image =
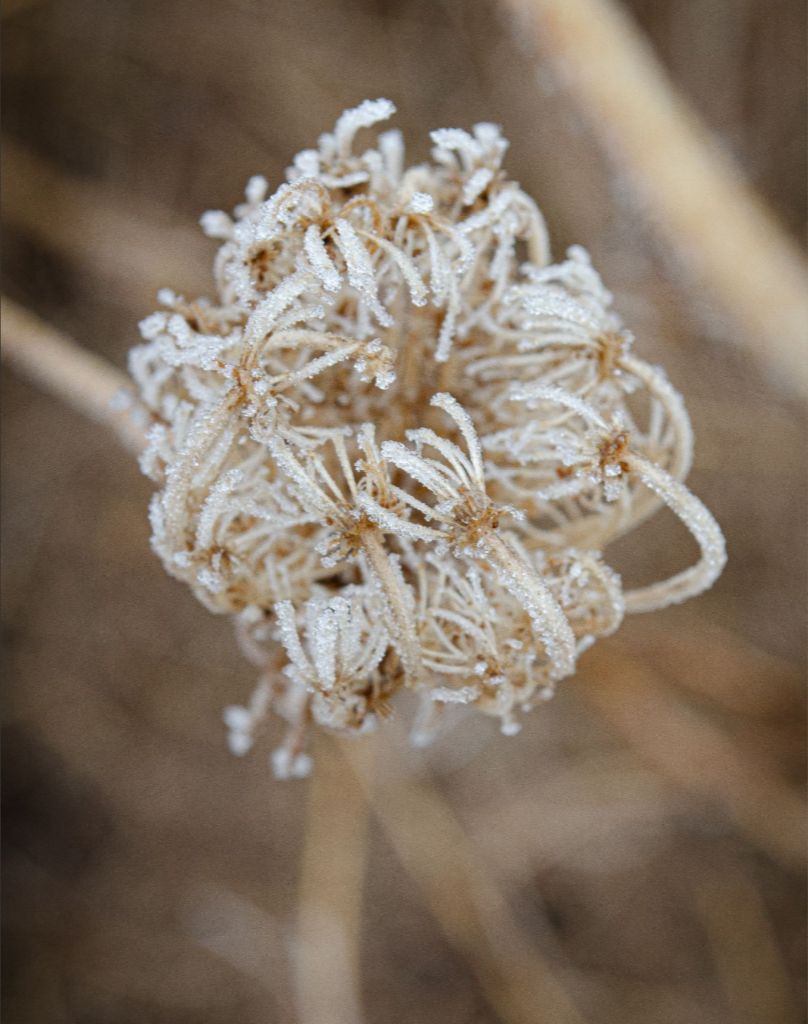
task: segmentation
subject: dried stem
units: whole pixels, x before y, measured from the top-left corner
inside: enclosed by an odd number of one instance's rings
[[[368,806],[362,791],[343,758],[326,749],[319,768],[309,784],[305,839],[301,862],[295,971],[296,998],[300,1024],[361,1024],[360,944],[363,879],[367,854],[367,826]]]
[[[1,303],[2,318],[2,357],[18,372],[44,390],[60,398],[73,408],[114,431],[118,438],[130,451],[139,452],[145,444],[145,414],[133,393],[131,383],[125,375],[102,359],[84,350],[74,341],[4,296]]]
[[[762,894],[746,864],[739,858],[724,856],[718,864],[714,861],[705,865],[694,880],[695,899],[717,975],[733,1020],[748,1022],[775,1021],[779,1024],[797,1024],[803,1018],[794,997],[787,967]]]
[[[506,0],[542,54],[555,69],[561,82],[612,160],[630,180],[652,223],[658,227],[681,261],[733,325],[738,342],[796,393],[808,394],[808,363],[803,352],[808,321],[808,274],[803,256],[736,170],[711,141],[705,128],[677,95],[646,40],[617,5],[609,0]]]
[[[176,288],[193,294],[204,286],[207,273],[207,246],[197,230],[165,207],[128,195],[125,203],[95,180],[76,178],[13,140],[3,138],[4,214],[8,223],[37,242],[85,270],[114,289],[133,308],[142,308],[168,280]]]
[[[673,603],[679,603],[708,589],[720,574],[726,562],[726,546],[720,528],[702,503],[681,484],[648,460],[634,455],[632,459],[635,470],[646,485],[660,495],[671,510],[676,514],[698,542],[701,549],[701,557],[696,564],[668,579],[637,589],[626,591],[624,597],[626,611],[630,613],[653,611]]]
[[[523,564],[508,543],[493,531],[483,539],[486,557],[501,575],[504,584],[526,607],[536,628],[553,657],[557,659],[567,672],[574,666],[575,650],[575,638],[562,610],[550,592],[540,575]]]
[[[538,1018],[558,1024],[583,1024],[583,1019],[568,994],[538,950],[513,917],[505,897],[483,863],[479,859],[451,809],[427,781],[405,782],[391,772],[373,777],[358,759],[356,743],[341,746],[404,868],[422,890],[425,901],[450,945],[468,960],[491,1007],[505,1024],[534,1024]]]
[[[656,674],[650,665],[626,653],[613,640],[608,661],[599,671],[595,652],[586,678],[593,684],[585,686],[586,697],[611,724],[619,730],[639,753],[685,789],[721,803],[736,822],[759,846],[780,862],[790,867],[804,867],[806,855],[804,841],[804,808],[802,798],[795,789],[745,758],[732,741],[705,717],[679,700]]]

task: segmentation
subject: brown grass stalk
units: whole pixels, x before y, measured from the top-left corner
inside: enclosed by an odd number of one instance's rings
[[[91,419],[111,429],[128,450],[139,452],[144,444],[145,415],[134,395],[129,378],[104,360],[90,353],[64,334],[4,296],[0,308],[2,331],[2,358],[22,376]]]
[[[757,846],[788,868],[803,869],[805,862],[805,810],[802,798],[795,788],[743,755],[731,738],[698,711],[682,702],[647,662],[631,655],[613,638],[606,656],[594,652],[586,672],[580,674],[582,690],[589,702],[622,734],[636,751],[684,789],[718,803]]]
[[[800,395],[808,394],[808,362],[805,358],[805,339],[808,328],[808,273],[803,256],[729,159],[722,154],[696,115],[677,94],[644,36],[613,0],[505,0],[538,50],[554,69],[563,88],[616,167],[628,179],[648,220],[657,228],[690,277],[730,323],[734,340],[782,383]]]
[[[390,771],[372,776],[357,757],[355,744],[340,745],[402,865],[421,890],[425,902],[449,944],[468,961],[489,1004],[504,1024],[534,1024],[538,1019],[560,1024],[582,1024],[583,1018],[556,973],[516,921],[504,895],[484,863],[479,858],[448,804],[426,779],[411,780]]]

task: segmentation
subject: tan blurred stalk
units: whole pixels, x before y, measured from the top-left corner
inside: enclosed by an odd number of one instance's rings
[[[45,391],[56,396],[81,413],[112,430],[128,450],[136,452],[141,450],[145,441],[145,415],[135,397],[127,377],[104,360],[87,351],[71,339],[4,296],[0,308],[0,321],[2,337],[2,358],[20,374]]]
[[[99,282],[113,282],[121,295],[134,307],[153,300],[159,288],[169,285],[177,291],[194,293],[207,285],[212,246],[197,227],[180,221],[164,207],[127,195],[125,205],[97,182],[72,176],[11,139],[3,138],[3,213],[6,221],[48,249],[90,271]]]
[[[584,1020],[555,972],[515,919],[502,891],[474,850],[469,839],[448,804],[427,780],[414,780],[391,770],[371,774],[356,752],[356,744],[340,745],[403,867],[421,889],[427,905],[451,947],[467,959],[489,1004],[504,1024],[536,1024],[538,1017],[554,1024],[583,1024]]]
[[[646,217],[659,230],[691,279],[729,322],[737,342],[778,380],[798,394],[808,395],[808,362],[805,343],[808,336],[808,272],[802,255],[729,160],[722,155],[701,122],[676,93],[646,39],[617,4],[608,0],[504,0],[545,60],[553,67],[560,83],[619,171],[627,178]]]
[[[304,845],[302,853],[294,966],[296,999],[300,1024],[362,1024],[360,958],[363,881],[367,857],[367,830],[368,804],[354,774],[326,737],[321,737],[316,769],[309,783]],[[368,757],[362,771],[371,772],[371,761]],[[370,748],[364,747],[361,754],[370,755]]]
[[[705,865],[693,883],[695,900],[718,976],[732,1019],[740,1024],[798,1024],[802,1019],[767,908],[750,870],[739,860],[725,854],[719,862]]]
[[[611,639],[607,652],[593,652],[586,673],[581,673],[582,691],[608,722],[620,732],[640,754],[683,788],[718,802],[757,845],[787,867],[802,869],[805,863],[805,809],[801,795],[786,782],[742,754],[728,736],[697,711],[681,702],[648,662],[628,653],[618,640]]]

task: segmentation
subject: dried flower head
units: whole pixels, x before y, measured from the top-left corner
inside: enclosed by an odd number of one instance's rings
[[[422,701],[412,736],[424,743],[446,707],[465,704],[500,719],[505,734],[519,730],[518,715],[551,696],[584,648],[617,628],[625,611],[652,610],[697,594],[712,584],[725,564],[724,538],[710,513],[682,484],[691,460],[691,432],[682,401],[660,370],[640,361],[585,250],[574,246],[561,263],[551,263],[544,220],[537,206],[501,169],[507,144],[494,124],[432,132],[432,162],[406,168],[400,134],[390,130],[361,152],[354,137],[394,113],[392,103],[377,99],[346,112],[315,149],[301,152],[272,196],[264,178],[252,178],[232,218],[220,211],[204,214],[202,228],[222,243],[215,261],[216,299],[190,301],[167,290],[159,295],[163,307],[140,324],[145,343],[131,353],[131,371],[154,418],[141,467],[160,486],[151,503],[153,545],[171,574],[187,582],[209,610],[235,615],[241,645],[262,674],[249,705],[225,710],[232,751],[246,753],[270,707],[289,721],[287,736],[271,760],[278,776],[300,776],[310,769],[304,745],[309,724],[359,734],[387,716],[400,689],[417,690]],[[669,580],[626,593],[601,550],[664,503],[680,517],[702,547],[699,563]]]

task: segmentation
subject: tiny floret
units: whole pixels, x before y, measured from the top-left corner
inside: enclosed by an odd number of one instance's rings
[[[240,646],[261,675],[248,701],[224,710],[229,749],[240,757],[266,742],[272,711],[286,726],[268,758],[275,777],[292,780],[309,774],[308,738],[313,726],[356,736],[384,725],[407,688],[421,697],[412,742],[423,746],[447,718],[474,711],[496,718],[504,736],[517,735],[523,714],[548,700],[584,650],[618,628],[625,613],[655,610],[700,594],[718,578],[726,558],[723,536],[712,515],[683,483],[690,466],[693,439],[683,401],[660,369],[642,361],[586,251],[577,245],[553,263],[542,211],[502,168],[507,142],[493,123],[432,132],[432,161],[407,167],[399,132],[372,133],[396,111],[391,101],[376,98],[345,112],[313,148],[300,152],[277,187],[256,174],[233,212],[208,211],[199,223],[218,243],[213,297],[188,299],[164,287],[157,296],[161,308],[140,322],[143,343],[130,353],[130,370],[152,420],[140,465],[157,487],[150,509],[153,547],[169,573],[185,582],[210,611],[233,616]],[[607,562],[607,548],[665,504],[678,516],[700,545],[699,560],[671,578],[628,590]]]

